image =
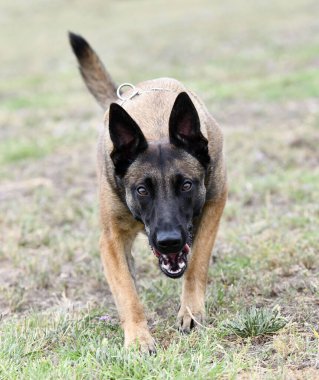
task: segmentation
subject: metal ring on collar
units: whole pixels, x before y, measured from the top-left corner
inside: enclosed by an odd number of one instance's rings
[[[129,83],[122,83],[117,89],[117,97],[123,101],[124,101],[128,100],[132,98],[136,95],[137,95],[139,91],[133,84]],[[126,97],[124,97],[121,95],[121,91],[124,87],[128,87],[132,89],[133,91],[133,92],[130,96]]]

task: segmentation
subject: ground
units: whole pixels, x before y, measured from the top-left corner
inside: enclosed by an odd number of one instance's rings
[[[166,1],[56,1],[34,0],[26,2],[1,0],[0,142],[0,379],[67,379],[71,378],[142,379],[319,379],[319,238],[319,26],[318,21],[319,3],[313,0],[271,1]],[[83,86],[67,41],[67,29],[83,34],[100,54],[117,83],[138,81],[163,76],[175,77],[202,96],[223,130],[229,177],[229,197],[211,262],[206,307],[208,316],[205,328],[199,328],[187,337],[179,334],[174,325],[178,307],[181,282],[168,279],[161,274],[145,240],[139,239],[134,248],[137,265],[139,292],[147,311],[150,328],[158,343],[158,356],[145,357],[122,349],[123,338],[112,299],[104,278],[98,250],[99,225],[95,168],[95,145],[103,114]],[[243,339],[224,332],[223,323],[253,306],[267,310],[277,309],[289,323],[274,335]]]

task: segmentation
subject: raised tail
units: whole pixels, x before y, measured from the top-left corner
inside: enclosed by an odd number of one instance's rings
[[[86,86],[104,110],[109,106],[111,102],[116,100],[116,87],[111,77],[105,68],[98,56],[85,39],[79,35],[69,32],[69,40],[73,51],[76,56],[79,63],[79,69]]]

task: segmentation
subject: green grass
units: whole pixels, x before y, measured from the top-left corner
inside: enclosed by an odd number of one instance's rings
[[[73,146],[84,138],[89,135],[87,130],[75,132],[71,130],[59,136],[41,136],[11,138],[0,144],[0,164],[8,164],[31,159],[39,159],[51,154],[60,148],[65,150],[71,145]]]
[[[30,140],[24,139],[8,141],[0,146],[0,152],[1,150],[0,159],[1,163],[15,162],[31,158],[40,158],[47,154],[50,154],[53,150],[53,149],[59,145],[59,140],[50,140],[46,138],[46,139],[42,141],[36,140]]]
[[[64,317],[60,315],[55,315],[48,324],[47,316],[30,316],[27,320],[23,319],[4,324],[2,331],[0,357],[2,365],[2,375],[6,378],[28,378],[37,374],[37,378],[45,378],[52,379],[64,376],[70,378],[78,376],[91,377],[103,377],[111,379],[119,379],[132,378],[136,379],[155,378],[165,379],[182,378],[191,379],[195,376],[201,378],[214,378],[220,375],[232,376],[239,370],[244,370],[248,366],[242,359],[242,355],[248,347],[249,343],[244,347],[235,344],[231,347],[228,342],[221,339],[221,328],[216,328],[203,332],[183,337],[177,335],[176,331],[171,329],[170,333],[174,336],[174,341],[166,348],[159,346],[157,355],[149,357],[141,354],[137,351],[126,352],[122,347],[122,335],[118,324],[111,321],[107,323],[99,322],[98,313],[92,311],[88,315]],[[228,365],[232,360],[232,366]]]
[[[60,0],[45,3],[34,0],[28,3],[0,1],[2,29],[0,43],[3,48],[0,85],[0,379],[215,379],[318,379],[318,374],[319,220],[319,163],[318,40],[316,36],[318,3],[308,0],[257,2],[234,1],[213,2],[209,0],[169,2],[165,0],[125,2],[78,1],[70,4]],[[229,196],[209,271],[206,308],[207,314],[206,327],[197,329],[189,335],[180,335],[175,326],[182,283],[162,276],[144,238],[139,238],[134,247],[140,298],[145,306],[150,327],[158,346],[157,356],[147,356],[123,349],[123,335],[112,298],[104,278],[98,250],[99,228],[95,165],[95,147],[98,127],[104,117],[83,85],[67,41],[67,29],[83,34],[101,56],[117,83],[138,81],[161,76],[175,76],[201,95],[224,131],[229,183]],[[104,323],[98,318],[108,314],[111,319]]]
[[[46,109],[59,107],[63,105],[63,100],[56,94],[49,94],[45,94],[35,95],[32,96],[28,95],[23,95],[17,96],[16,94],[13,98],[9,98],[2,102],[1,106],[7,110],[13,112],[20,109],[29,108],[44,108]]]
[[[271,74],[266,76],[261,76],[235,79],[230,82],[215,84],[211,89],[211,84],[205,82],[199,85],[200,90],[204,92],[210,92],[212,100],[231,100],[239,98],[245,100],[274,101],[284,101],[290,99],[302,100],[311,97],[315,98],[319,96],[319,74],[317,68],[301,71],[289,73]]]
[[[235,319],[229,321],[225,321],[224,326],[225,334],[229,335],[233,334],[242,338],[254,337],[273,334],[277,332],[281,329],[287,324],[287,320],[280,315],[279,310],[258,309],[254,307],[244,312],[237,314]]]

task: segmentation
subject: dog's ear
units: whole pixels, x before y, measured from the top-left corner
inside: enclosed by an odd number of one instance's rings
[[[200,130],[200,120],[196,109],[192,101],[186,92],[182,92],[177,97],[174,103],[169,120],[169,133],[170,143],[185,150],[199,160],[202,165],[206,168],[210,161],[208,150],[208,140],[203,135]]]
[[[127,169],[140,153],[146,149],[148,145],[146,140],[141,130],[137,124],[125,110],[119,105],[115,103],[110,104],[109,119],[109,131],[111,139],[113,143],[113,149],[111,156],[115,169],[115,173],[120,176],[124,175]]]

